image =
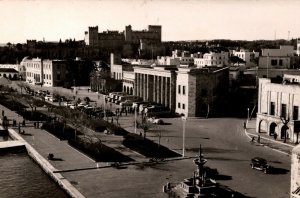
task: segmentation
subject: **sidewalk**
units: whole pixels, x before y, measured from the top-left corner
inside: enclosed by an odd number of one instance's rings
[[[284,141],[285,140],[277,138],[277,140],[275,140],[273,136],[270,136],[266,133],[259,133],[259,135],[256,131],[256,119],[250,119],[247,125],[247,129],[245,129],[245,133],[248,137],[250,142],[253,137],[255,138],[254,143],[257,143],[258,135],[260,136],[260,142],[259,144],[263,146],[268,147],[279,152],[284,154],[291,155],[292,151],[292,150],[296,145],[297,144],[289,143],[288,140],[285,144]]]

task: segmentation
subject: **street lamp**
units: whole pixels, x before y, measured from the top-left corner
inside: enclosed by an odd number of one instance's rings
[[[249,117],[249,108],[247,108],[247,123],[248,125]]]
[[[135,114],[135,118],[134,127],[134,131],[136,135],[137,131],[137,107],[134,108]]]
[[[180,117],[182,118],[183,124],[183,146],[182,157],[185,157],[185,136],[186,124],[187,118],[184,116]]]

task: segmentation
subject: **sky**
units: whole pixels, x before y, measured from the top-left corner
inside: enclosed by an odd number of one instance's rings
[[[124,31],[126,25],[132,24],[132,30],[140,30],[147,29],[148,25],[162,25],[162,41],[195,40],[228,39],[236,40],[281,39],[295,38],[300,37],[300,1],[294,0],[172,0],[88,0],[0,0],[0,43],[26,43],[26,39],[32,39],[50,41],[57,41],[72,38],[78,40],[84,40],[84,31],[87,31],[89,26],[99,26],[99,32],[110,30]]]

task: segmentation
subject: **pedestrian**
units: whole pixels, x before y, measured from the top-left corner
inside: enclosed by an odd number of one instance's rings
[[[22,124],[24,127],[25,125],[25,119],[23,119]]]
[[[2,115],[3,117],[5,113],[3,109],[2,111]]]
[[[127,109],[125,109],[125,114],[127,117]]]
[[[246,129],[246,122],[243,123],[243,128]]]
[[[34,128],[36,128],[36,122],[34,122]]]
[[[111,122],[112,124],[114,120],[112,116],[111,118]]]
[[[260,143],[260,135],[258,135],[257,142]]]
[[[255,138],[256,137],[252,137],[251,142],[254,142]]]
[[[19,121],[18,128],[18,132],[21,133],[21,128],[20,123]]]
[[[25,130],[23,128],[22,134],[25,134]]]
[[[277,133],[274,133],[274,140],[277,140]]]

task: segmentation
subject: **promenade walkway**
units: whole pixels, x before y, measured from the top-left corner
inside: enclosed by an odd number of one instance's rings
[[[275,140],[273,136],[270,136],[264,132],[259,134],[255,131],[256,123],[256,119],[250,119],[247,125],[247,129],[245,129],[245,132],[249,139],[250,142],[253,137],[254,137],[254,143],[258,143],[257,141],[258,139],[258,134],[260,137],[260,141],[258,142],[262,145],[268,147],[284,154],[291,155],[292,151],[292,150],[296,145],[292,143],[289,143],[287,139],[286,144],[283,139],[276,138],[278,139]]]

